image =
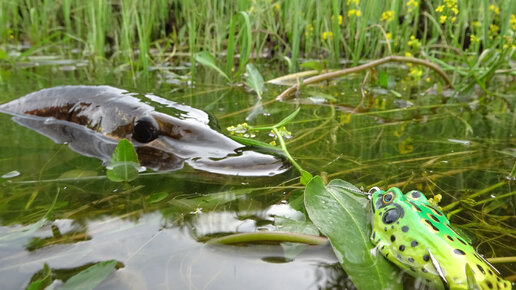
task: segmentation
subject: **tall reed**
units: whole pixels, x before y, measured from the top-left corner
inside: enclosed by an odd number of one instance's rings
[[[129,64],[137,70],[147,70],[151,64],[162,61],[163,54],[151,54],[151,49],[165,43],[179,51],[190,53],[193,64],[195,52],[206,51],[216,55],[226,54],[243,57],[252,57],[263,53],[280,61],[288,60],[291,71],[299,71],[299,63],[308,58],[327,59],[332,66],[340,66],[341,59],[352,60],[355,64],[362,60],[382,57],[391,54],[419,54],[449,58],[453,60],[472,61],[460,57],[464,55],[478,55],[481,50],[493,50],[514,49],[516,41],[516,1],[481,0],[479,4],[463,0],[396,0],[392,1],[370,0],[237,0],[233,1],[211,0],[163,0],[151,1],[121,0],[115,1],[94,0],[85,2],[78,0],[13,0],[0,2],[0,49],[6,51],[10,49],[6,44],[18,44],[26,42],[34,46],[56,32],[60,33],[55,46],[46,46],[36,52],[42,54],[77,48],[99,60],[110,59],[115,64]],[[245,39],[249,28],[253,34],[249,44]],[[463,54],[451,53],[452,50],[464,52]],[[237,15],[237,23],[232,21]],[[248,19],[242,18],[244,12]],[[67,47],[60,47],[63,42]],[[231,37],[236,37],[232,43]]]

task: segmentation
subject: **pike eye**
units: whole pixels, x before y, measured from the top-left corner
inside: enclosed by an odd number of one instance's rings
[[[384,204],[388,204],[389,203],[393,200],[394,196],[392,192],[391,194],[390,192],[383,195],[382,200]]]
[[[148,117],[144,117],[136,121],[134,125],[132,136],[133,139],[141,143],[147,143],[157,138],[158,136],[158,130],[154,120]]]

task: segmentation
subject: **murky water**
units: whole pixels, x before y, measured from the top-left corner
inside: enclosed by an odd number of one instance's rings
[[[100,160],[82,155],[12,121],[10,115],[0,114],[2,129],[0,138],[0,213],[0,279],[3,289],[17,289],[26,287],[34,274],[43,269],[45,263],[57,272],[77,272],[82,266],[114,258],[125,265],[98,287],[104,289],[309,289],[350,286],[329,246],[310,246],[291,261],[286,259],[281,245],[209,246],[200,242],[204,237],[217,234],[275,229],[274,216],[288,210],[288,200],[300,187],[292,170],[274,177],[241,177],[206,174],[188,167],[172,172],[146,172],[129,184],[113,183],[105,178],[106,170]],[[79,66],[72,70],[42,66],[10,72],[0,87],[0,104],[40,89],[60,85],[108,85],[143,94],[148,93],[209,112],[217,118],[222,133],[229,134],[224,128],[244,122],[254,125],[275,124],[301,105],[301,113],[287,128],[292,134],[288,144],[291,153],[305,169],[314,174],[322,174],[329,179],[340,178],[364,188],[398,186],[404,190],[421,189],[429,196],[441,193],[443,207],[485,189],[475,200],[480,204],[459,203],[451,221],[465,231],[486,257],[516,256],[515,195],[496,198],[514,191],[516,116],[514,112],[516,88],[510,79],[498,79],[498,97],[486,96],[476,91],[449,99],[449,91],[435,92],[431,83],[406,81],[402,69],[389,70],[398,84],[388,90],[370,83],[368,96],[360,110],[351,113],[362,101],[360,87],[363,75],[350,76],[336,85],[309,88],[301,95],[302,99],[286,103],[275,102],[263,104],[263,111],[249,109],[258,102],[255,95],[241,87],[229,87],[219,83],[212,74],[200,72],[195,85],[158,74],[146,81],[133,82],[129,76],[97,72],[94,76]],[[268,84],[263,102],[274,98],[284,87]],[[498,268],[506,275],[514,274],[515,264],[498,264]],[[256,137],[268,143],[273,139],[265,131]],[[337,101],[331,104],[323,98],[332,95]],[[283,73],[271,71],[263,75],[277,76]]]

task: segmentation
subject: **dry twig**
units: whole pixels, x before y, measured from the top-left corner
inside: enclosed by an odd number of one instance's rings
[[[451,81],[444,71],[437,65],[426,60],[411,57],[395,56],[389,56],[356,67],[344,69],[327,73],[321,74],[307,79],[302,82],[302,85],[309,85],[345,75],[347,74],[354,73],[370,69],[383,64],[390,62],[397,62],[412,63],[422,65],[432,69],[438,73],[444,80],[449,87],[453,88]],[[300,84],[296,84],[281,93],[276,99],[277,100],[282,101],[287,100],[288,95],[289,96],[300,88]]]

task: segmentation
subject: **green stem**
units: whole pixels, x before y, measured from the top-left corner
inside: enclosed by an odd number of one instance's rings
[[[311,235],[298,233],[284,232],[272,232],[264,231],[262,232],[238,233],[212,239],[207,242],[207,244],[230,244],[245,243],[268,242],[287,242],[300,243],[314,245],[321,245],[327,243],[327,238],[325,237]]]
[[[516,191],[513,191],[511,192],[494,197],[496,198],[491,198],[480,201],[475,203],[475,206],[478,205],[491,201],[493,201],[495,199],[499,199],[514,195],[516,194]]]
[[[487,258],[488,262],[493,263],[512,263],[516,262],[516,256],[511,256],[507,257],[501,257]]]
[[[290,154],[287,148],[283,138],[282,136],[276,127],[273,127],[272,130],[277,137],[280,144],[280,147],[287,157],[297,169],[298,169],[301,173],[303,169],[302,168],[294,159]]]
[[[512,191],[514,192],[511,192],[497,196],[495,197],[497,198],[490,198],[477,202],[476,202],[471,206],[477,206],[484,203],[492,201],[495,199],[499,199],[514,195],[516,194],[516,191]],[[451,212],[447,215],[448,219],[453,215],[454,215],[464,210],[464,208],[459,208]],[[455,202],[445,207],[448,207],[458,202]]]
[[[470,195],[468,198],[472,199],[478,196],[482,195],[491,191],[497,188],[506,184],[506,182],[504,181],[498,183],[484,189]],[[452,209],[460,203],[460,200],[458,200],[442,208],[444,212]]]

